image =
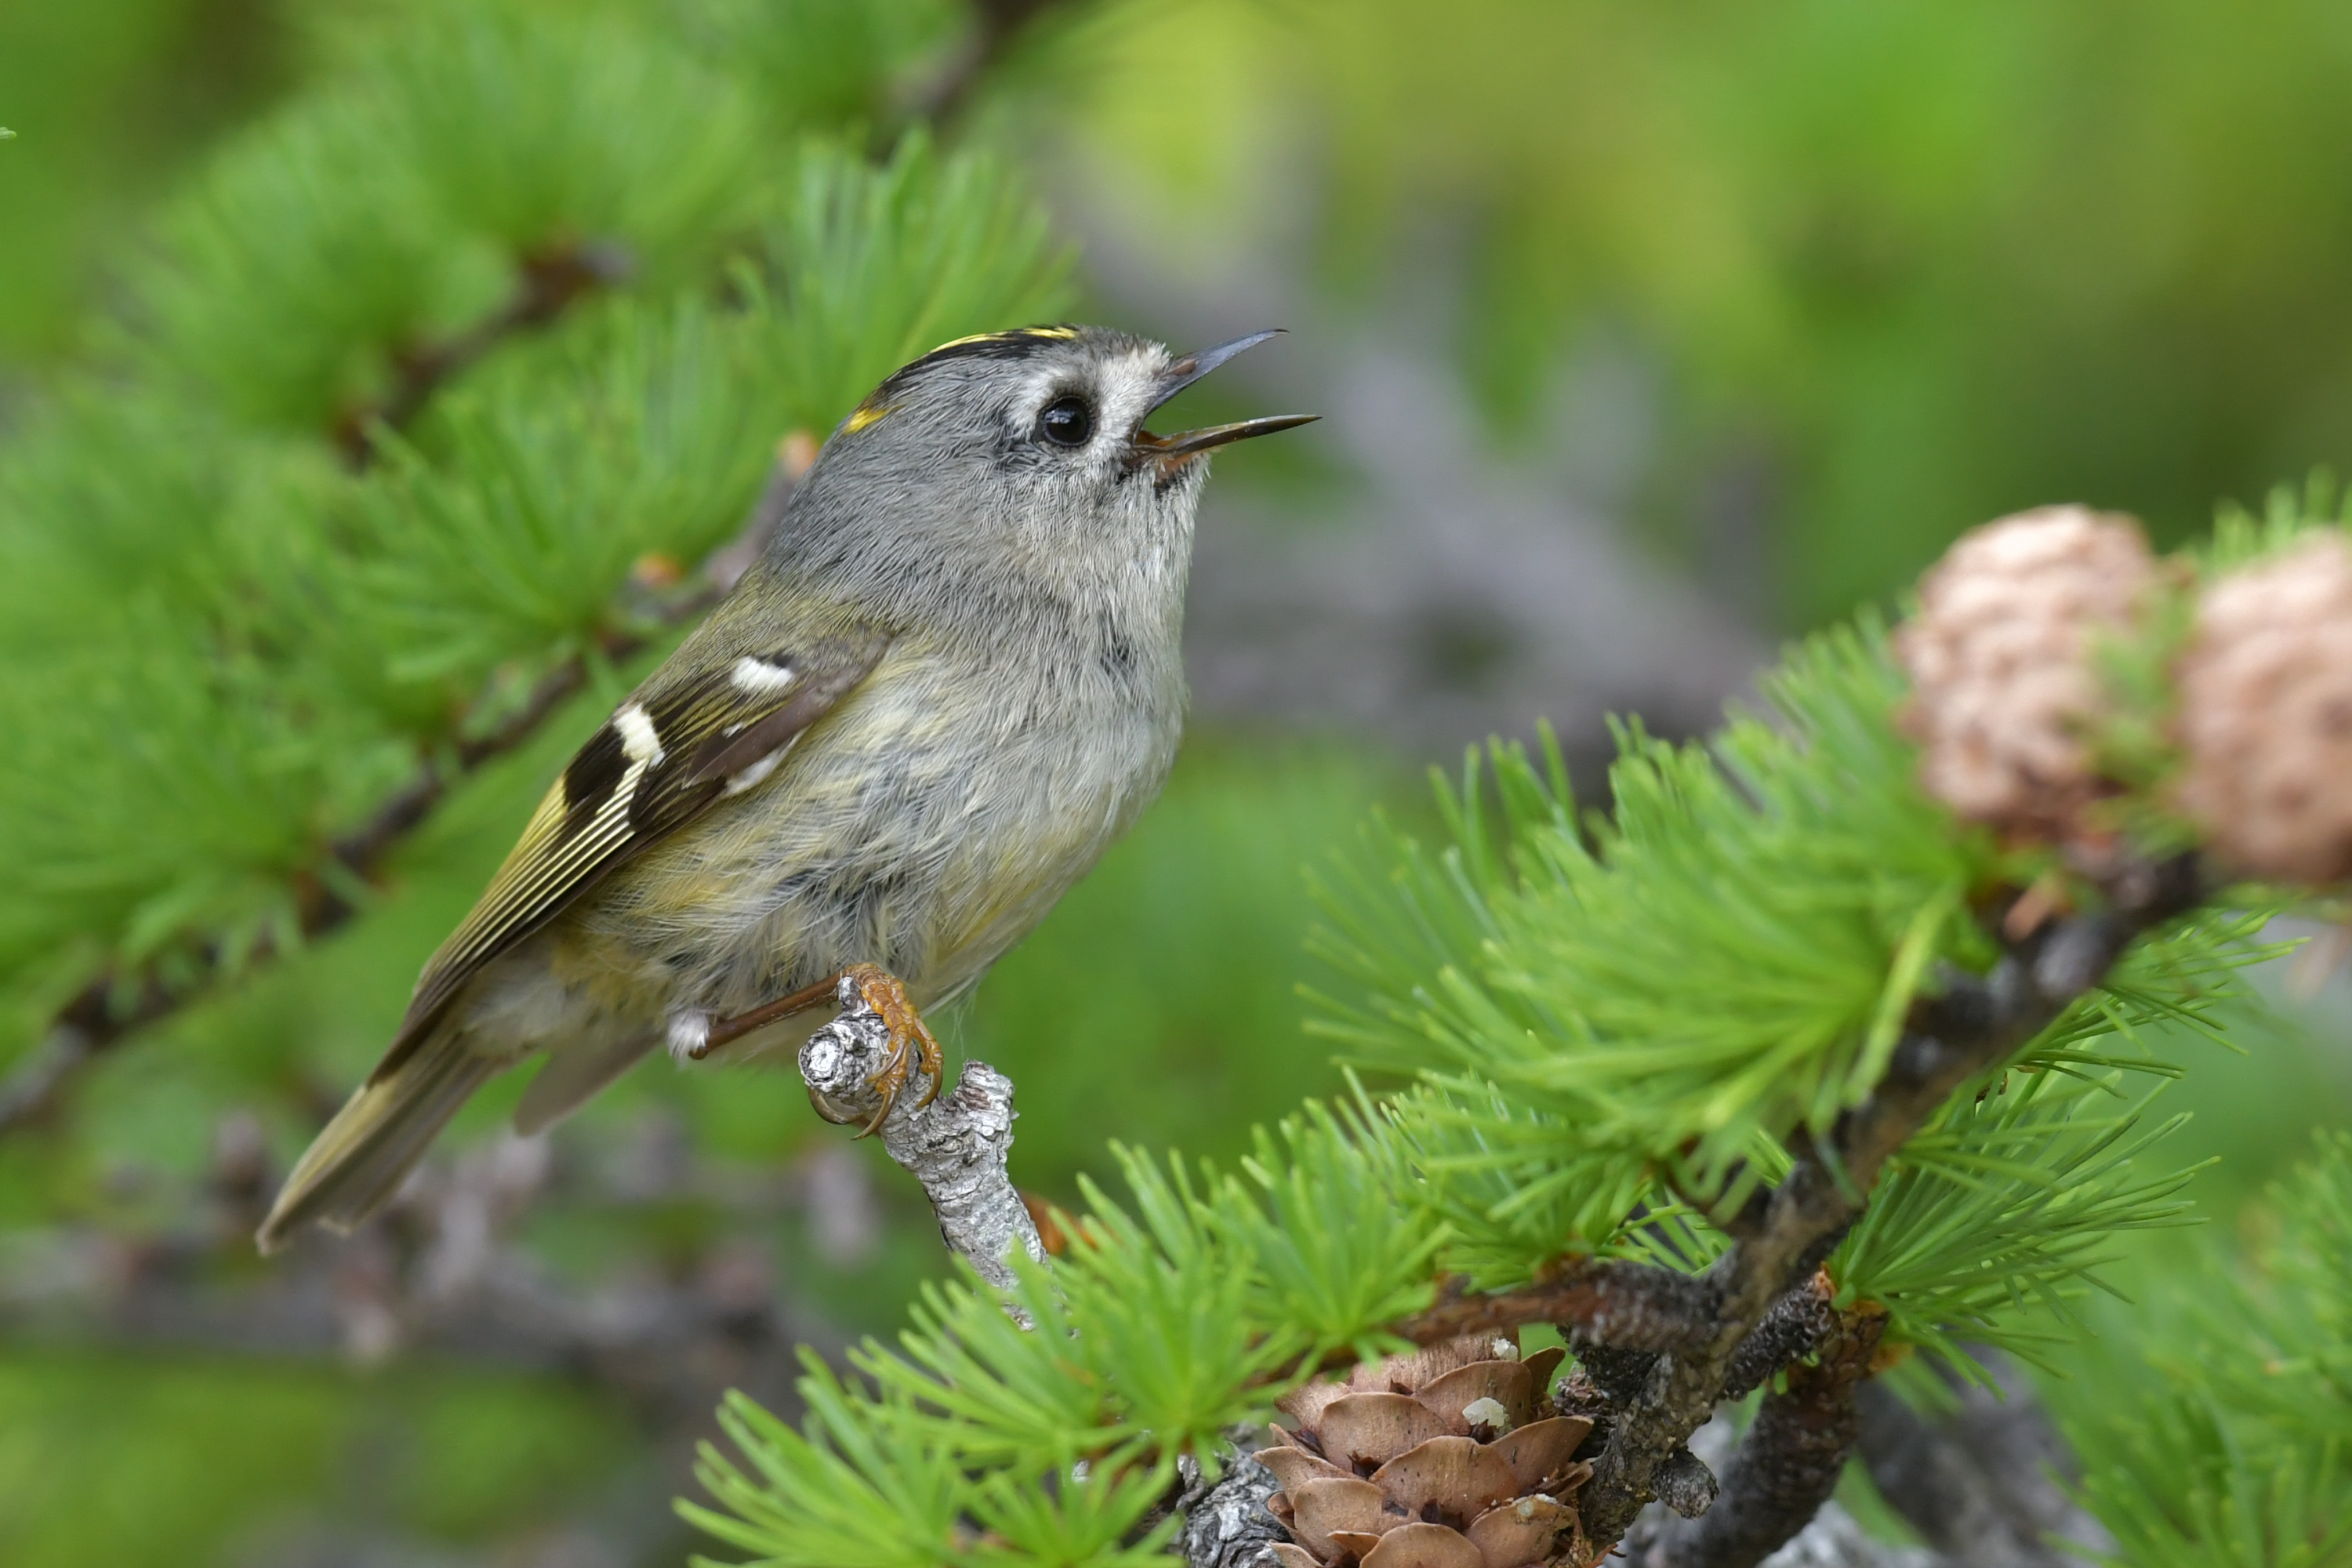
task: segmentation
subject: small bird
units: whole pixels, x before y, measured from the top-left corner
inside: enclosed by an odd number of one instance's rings
[[[885,1115],[919,1062],[936,1093],[941,1061],[921,1013],[961,998],[1139,816],[1171,769],[1187,698],[1178,643],[1196,508],[1213,448],[1307,423],[1313,416],[1271,416],[1159,437],[1143,422],[1173,395],[1273,331],[1176,357],[1160,344],[1101,327],[1041,326],[956,340],[898,370],[841,422],[804,477],[774,538],[725,600],[613,713],[564,768],[475,908],[427,963],[392,1046],[289,1174],[257,1238],[266,1253],[309,1222],[347,1231],[383,1205],[462,1102],[496,1073],[544,1052],[514,1116],[524,1133],[546,1128],[660,1045],[681,1061],[761,1053],[814,1027],[845,976],[889,1027],[890,1062],[877,1080]]]

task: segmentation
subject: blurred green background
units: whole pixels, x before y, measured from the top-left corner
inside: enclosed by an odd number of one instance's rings
[[[2073,499],[2138,511],[2166,541],[2202,529],[2216,506],[2352,454],[2352,12],[2317,0],[1974,0],[1968,4],[1335,0],[1071,1],[1022,28],[950,130],[1023,167],[1080,249],[1084,313],[1173,334],[1226,284],[1295,317],[1297,354],[1213,395],[1346,407],[1352,366],[1410,351],[1409,425],[1453,429],[1461,479],[1425,503],[1431,516],[1547,496],[1514,549],[1603,542],[1670,595],[1677,616],[1622,670],[1567,642],[1571,688],[1520,640],[1433,636],[1408,667],[1414,721],[1384,723],[1404,698],[1321,702],[1311,660],[1219,674],[1256,610],[1234,594],[1277,555],[1344,628],[1385,657],[1391,579],[1423,577],[1412,551],[1363,520],[1394,486],[1338,439],[1229,459],[1203,528],[1202,710],[1168,796],[951,1024],[957,1047],[1006,1068],[1021,1087],[1016,1179],[1064,1202],[1111,1138],[1230,1157],[1259,1121],[1339,1080],[1300,1026],[1307,866],[1345,849],[1373,805],[1417,817],[1423,765],[1544,710],[1572,737],[1671,687],[1702,718],[1779,639],[1868,602],[1888,603],[1958,529],[2021,505]],[[478,779],[400,855],[393,894],[350,930],[121,1050],[79,1089],[68,1121],[0,1143],[0,1552],[8,1564],[628,1563],[678,1560],[688,1539],[666,1515],[694,1399],[608,1347],[639,1342],[589,1321],[554,1361],[489,1327],[412,1345],[370,1328],[364,1260],[316,1284],[338,1304],[341,1343],[281,1342],[216,1279],[152,1317],[82,1321],[77,1306],[221,1223],[223,1173],[255,1139],[278,1161],[301,1139],[285,1107],[335,1097],[373,1059],[424,957],[464,909],[596,703]],[[704,1384],[790,1368],[779,1333],[829,1347],[890,1326],[940,1258],[919,1200],[887,1165],[815,1124],[788,1076],[678,1074],[655,1064],[611,1090],[558,1137],[552,1195],[510,1220],[560,1296],[572,1281],[616,1322],[683,1291],[762,1302],[760,1331],[718,1326]],[[9,0],[1,14],[0,432],[37,405],[45,376],[84,354],[148,246],[155,205],[227,137],[402,17],[395,0]],[[2224,1220],[2352,1101],[2341,981],[2293,994],[2282,973],[2237,1058],[2201,1039],[2154,1042],[2189,1066],[2189,1142],[2221,1158],[2201,1193]],[[957,6],[784,5],[752,70],[794,70],[793,39],[859,27],[952,37]],[[449,1142],[488,1160],[511,1089],[469,1110]]]

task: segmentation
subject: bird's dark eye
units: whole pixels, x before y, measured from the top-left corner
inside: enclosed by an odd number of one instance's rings
[[[1094,410],[1083,397],[1067,395],[1055,400],[1045,409],[1040,418],[1040,429],[1046,439],[1059,446],[1075,448],[1085,445],[1095,430]]]

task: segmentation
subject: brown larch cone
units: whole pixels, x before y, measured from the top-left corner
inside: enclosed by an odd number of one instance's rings
[[[2071,505],[2042,508],[1999,520],[1963,535],[1921,582],[1919,610],[1897,633],[1894,644],[1916,691],[1904,714],[1904,728],[1923,745],[1921,781],[1929,793],[1964,817],[1990,824],[2015,837],[2064,840],[2078,827],[2080,813],[2099,790],[2085,735],[2105,705],[2093,650],[2099,635],[2126,627],[2157,576],[2156,563],[2136,520]]]
[[[2186,759],[2176,804],[2201,829],[2216,859],[2242,871],[2281,881],[2317,885],[2352,877],[2352,545],[2337,529],[2318,530],[2277,554],[2215,580],[2200,600],[2193,636],[2176,669],[2178,734]]]
[[[1551,1349],[1521,1360],[1512,1341],[1474,1336],[1354,1369],[1347,1382],[1304,1385],[1279,1403],[1300,1426],[1296,1433],[1274,1427],[1275,1444],[1255,1455],[1284,1489],[1269,1505],[1297,1542],[1271,1548],[1287,1568],[1522,1568],[1545,1562],[1578,1540],[1572,1500],[1591,1468],[1571,1458],[1591,1429],[1589,1420],[1553,1415],[1547,1386],[1564,1352]]]

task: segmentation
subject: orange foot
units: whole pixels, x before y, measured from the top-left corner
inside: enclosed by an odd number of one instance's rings
[[[890,1059],[868,1083],[882,1095],[882,1105],[861,1131],[859,1137],[869,1136],[880,1128],[918,1061],[930,1079],[920,1105],[929,1105],[937,1096],[944,1068],[940,1047],[907,995],[903,983],[875,964],[855,964],[845,970],[840,977],[853,982],[865,1003],[885,1022]]]
[[[885,1022],[890,1059],[869,1083],[882,1094],[882,1106],[861,1130],[860,1138],[876,1132],[886,1119],[918,1061],[930,1078],[922,1105],[936,1099],[943,1071],[942,1050],[907,995],[903,983],[876,964],[863,963],[850,966],[835,976],[732,1017],[713,1021],[700,1045],[688,1054],[697,1060],[722,1045],[836,994],[842,981],[851,981],[863,1001]],[[834,1119],[820,1105],[819,1113]]]

